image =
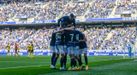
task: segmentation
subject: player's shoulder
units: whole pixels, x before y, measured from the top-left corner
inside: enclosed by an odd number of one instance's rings
[[[64,16],[61,18],[69,18],[69,16]]]
[[[60,31],[56,31],[52,34],[60,33]]]
[[[56,32],[54,32],[53,31],[52,36],[55,36]]]
[[[64,29],[63,31],[67,33],[72,32],[74,30],[68,29]]]
[[[64,16],[60,18],[61,20],[68,19],[69,19],[69,16]]]
[[[58,30],[60,31],[56,31],[54,34],[56,35],[57,34],[63,34],[65,32],[62,30]]]
[[[78,30],[76,30],[72,31],[78,34],[84,34],[82,32]]]

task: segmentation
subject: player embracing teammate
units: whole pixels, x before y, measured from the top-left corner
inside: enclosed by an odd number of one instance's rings
[[[84,56],[86,65],[86,70],[88,70],[88,65],[87,52],[87,48],[86,41],[85,37],[83,33],[75,29],[75,16],[72,14],[69,15],[71,16],[65,16],[59,19],[58,21],[58,25],[60,28],[61,29],[57,31],[52,34],[52,36],[50,44],[50,48],[52,51],[51,64],[51,68],[56,68],[56,63],[59,56],[59,55],[61,56],[60,61],[60,70],[67,70],[66,66],[67,60],[67,55],[71,56],[70,57],[70,66],[69,70],[77,70],[77,69],[81,70],[82,68],[82,61],[81,56],[84,52]],[[76,64],[78,63],[79,65]]]

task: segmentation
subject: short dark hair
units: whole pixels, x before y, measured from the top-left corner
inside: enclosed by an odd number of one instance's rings
[[[72,13],[71,12],[70,17],[74,18],[76,16]]]

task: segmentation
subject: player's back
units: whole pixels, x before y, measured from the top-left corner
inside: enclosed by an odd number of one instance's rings
[[[55,45],[63,45],[64,41],[64,37],[63,36],[62,37],[63,33],[62,31],[59,31],[55,32]]]
[[[74,46],[78,43],[79,39],[79,36],[81,32],[80,32],[76,30],[64,30],[65,32],[64,31],[65,35],[65,43],[69,46]]]
[[[50,46],[55,46],[55,39],[56,33],[54,33],[56,32],[52,33],[50,44]]]
[[[81,34],[79,42],[79,48],[82,49],[87,48],[86,38],[84,34]]]
[[[73,46],[73,31],[71,30],[64,30],[64,35],[65,37],[64,44],[68,46]]]

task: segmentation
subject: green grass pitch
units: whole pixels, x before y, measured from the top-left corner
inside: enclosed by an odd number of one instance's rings
[[[16,57],[12,56],[0,56],[0,75],[137,75],[137,61],[134,61],[134,59],[123,59],[122,57],[116,56],[94,56],[88,57],[89,61],[89,70],[87,71],[65,71],[53,70],[49,68],[50,62],[50,57],[48,56],[36,56],[33,58],[31,58],[23,56]],[[58,59],[57,67],[59,68],[59,61]],[[68,63],[69,65],[69,61],[68,59]]]

